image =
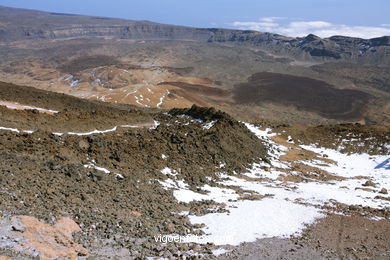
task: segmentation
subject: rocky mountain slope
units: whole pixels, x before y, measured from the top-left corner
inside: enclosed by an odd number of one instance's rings
[[[156,257],[175,258],[235,259],[260,256],[265,259],[284,257],[294,259],[353,258],[385,259],[389,253],[389,167],[390,131],[388,127],[351,124],[312,127],[291,126],[278,122],[260,121],[255,125],[238,121],[226,113],[210,108],[193,107],[166,111],[81,99],[66,95],[5,83],[0,83],[0,245],[0,256],[21,259],[88,259],[92,257],[99,259],[115,258],[120,259]],[[334,244],[336,237],[340,243]]]

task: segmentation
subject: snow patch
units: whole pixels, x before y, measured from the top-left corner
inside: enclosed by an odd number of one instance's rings
[[[111,172],[105,168],[97,166],[92,162],[90,163],[89,163],[83,166],[86,168],[93,169],[97,169],[95,170],[101,171],[108,174]]]
[[[79,85],[77,84],[81,81],[77,80],[73,80],[70,84],[70,87],[75,87],[73,86]]]
[[[154,125],[151,127],[149,128],[153,130],[157,128],[160,124],[160,122],[156,121],[155,119],[154,121]]]
[[[214,213],[201,216],[189,216],[190,220],[192,224],[204,224],[207,226],[202,230],[207,234],[203,240],[205,243],[210,242],[219,245],[229,244],[232,245],[238,245],[243,242],[253,242],[257,239],[271,237],[289,237],[290,235],[297,234],[304,229],[306,224],[312,224],[317,218],[324,217],[318,209],[297,204],[292,203],[284,200],[266,199],[258,201],[239,201],[234,203],[234,207],[229,208],[230,214],[222,213]]]
[[[11,128],[3,127],[0,126],[0,130],[10,131],[14,132],[19,133],[21,132],[30,134],[34,132],[33,130],[20,130],[15,128]]]
[[[110,174],[111,172],[111,171],[105,168],[97,166],[95,160],[91,160],[91,162],[87,164],[84,165],[85,168],[91,169],[95,169],[99,171],[101,171],[107,174]],[[118,180],[123,180],[124,178],[124,176],[123,175],[119,173],[115,173],[115,178]]]
[[[58,113],[59,111],[42,108],[33,106],[25,105],[23,105],[17,102],[4,101],[0,101],[0,106],[5,106],[10,109],[23,110],[38,110],[38,111],[47,113],[52,114]]]
[[[159,104],[158,102],[156,105],[159,109],[163,103],[164,100],[170,93],[168,89],[165,94],[161,97],[160,98]]]
[[[52,133],[60,136],[64,134],[73,135],[83,136],[97,134],[112,132],[117,130],[117,126],[116,126],[111,129],[103,130],[95,130],[88,132],[75,132],[59,133]]]
[[[121,180],[125,178],[124,177],[122,174],[116,173],[115,176],[116,178]]]
[[[61,81],[67,81],[73,79],[74,76],[70,74],[63,76],[58,79]]]
[[[302,148],[312,151],[318,154],[321,154],[329,156],[327,158],[336,162],[336,164],[328,164],[327,166],[317,165],[317,167],[340,176],[346,177],[367,176],[374,177],[380,174],[384,170],[388,170],[385,168],[383,169],[379,166],[384,162],[388,160],[390,161],[390,156],[379,155],[359,154],[344,154],[338,151],[332,149],[324,148],[320,148],[313,146],[301,145]]]
[[[185,242],[204,243],[210,242],[219,245],[237,245],[243,242],[252,242],[259,238],[276,237],[287,237],[298,234],[309,224],[313,224],[316,220],[326,216],[320,208],[325,205],[331,205],[336,202],[352,205],[358,205],[381,209],[390,208],[390,202],[376,198],[381,187],[390,189],[390,177],[388,169],[390,162],[389,156],[372,156],[365,154],[357,154],[347,155],[335,150],[310,146],[300,146],[319,154],[326,154],[328,159],[332,160],[336,163],[325,163],[320,160],[301,161],[302,162],[340,177],[329,180],[314,179],[308,182],[284,182],[277,178],[287,174],[276,168],[283,168],[294,174],[289,164],[278,160],[288,148],[274,142],[270,139],[276,135],[269,129],[261,130],[251,124],[245,124],[255,135],[266,143],[271,150],[271,164],[263,161],[256,163],[242,176],[229,176],[222,173],[219,187],[213,187],[206,185],[200,188],[202,193],[191,190],[183,180],[177,181],[170,179],[160,182],[166,189],[173,189],[173,195],[178,201],[186,203],[193,201],[212,200],[218,203],[224,203],[229,213],[209,213],[202,216],[188,215],[192,224],[206,224],[202,229],[206,234],[200,239],[196,236],[188,236]],[[259,195],[260,200],[241,200],[237,190],[227,187],[236,186],[254,195]],[[361,189],[368,179],[377,184],[373,191]]]
[[[129,92],[126,94],[124,98],[128,97],[130,95],[134,94],[139,90],[134,90],[136,91]],[[126,91],[125,89],[124,91]]]
[[[19,129],[13,128],[0,127],[0,130],[3,130],[15,132],[19,133],[21,131],[17,130]]]
[[[166,167],[160,171],[162,174],[167,175],[175,176],[179,173],[178,172],[167,167]]]
[[[212,128],[217,121],[218,120],[215,120],[211,121],[203,125],[203,129],[208,129]]]
[[[136,100],[136,103],[140,105],[145,107],[149,107],[149,106],[140,102],[141,101],[143,101],[143,95],[141,95],[138,97],[139,96],[134,96]]]
[[[72,135],[84,136],[89,135],[107,133],[117,131],[118,127],[127,128],[140,128],[147,127],[147,125],[122,125],[120,126],[116,126],[110,129],[102,130],[95,130],[87,132],[67,132],[63,133],[59,132],[53,132],[54,136],[55,135],[61,136],[65,134]],[[154,121],[152,126],[149,127],[149,129],[156,129],[159,124],[161,124],[157,121]]]
[[[212,253],[216,256],[218,256],[231,252],[231,250],[227,250],[223,248],[220,248],[212,250]]]

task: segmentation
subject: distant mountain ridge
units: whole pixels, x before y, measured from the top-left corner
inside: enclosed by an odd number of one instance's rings
[[[321,38],[311,34],[305,37],[287,37],[271,33],[254,31],[210,28],[197,28],[162,24],[145,21],[140,21],[57,13],[52,13],[4,7],[0,7],[0,42],[10,42],[24,40],[46,40],[85,37],[110,37],[118,39],[141,39],[176,40],[245,45],[252,45],[264,48],[277,55],[285,55],[302,60],[348,60],[380,65],[390,65],[390,35],[371,39],[364,39],[341,36],[335,36],[328,38]]]
[[[262,118],[292,124],[312,125],[351,122],[386,125],[390,123],[390,36],[368,39],[363,39],[341,36],[323,38],[310,34],[305,37],[289,37],[266,32],[213,28],[199,28],[162,24],[146,21],[138,21],[70,14],[54,13],[4,7],[0,7],[0,77],[2,81],[104,102],[130,104],[141,107],[158,109],[187,108],[194,104],[205,107],[212,106],[231,114],[242,121]]]

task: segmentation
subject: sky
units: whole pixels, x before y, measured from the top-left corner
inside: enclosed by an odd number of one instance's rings
[[[289,36],[304,36],[310,33],[323,37],[328,37],[334,35],[342,35],[365,38],[379,37],[385,35],[390,35],[390,0],[112,0],[108,1],[94,0],[68,0],[64,1],[42,0],[0,0],[0,5],[54,12],[70,13],[111,17],[135,20],[148,20],[161,23],[199,27],[210,27],[244,29],[271,32]]]

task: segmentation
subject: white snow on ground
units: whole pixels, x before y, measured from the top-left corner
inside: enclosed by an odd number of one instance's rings
[[[83,136],[97,134],[112,132],[117,130],[117,126],[116,126],[111,129],[103,130],[95,130],[88,132],[81,132],[77,133],[75,132],[59,133],[57,132],[52,134],[58,135],[62,135],[64,134],[73,135]]]
[[[143,101],[143,95],[138,96],[140,97],[136,96],[134,96],[136,100],[136,103],[140,105],[145,107],[149,107],[149,105],[141,103],[140,101]]]
[[[213,120],[215,121],[210,121],[210,122],[203,125],[203,129],[208,129],[212,128],[217,121],[218,120]]]
[[[164,181],[159,181],[165,189],[173,189],[173,193],[175,197],[179,202],[183,202],[187,203],[193,201],[209,200],[213,200],[219,203],[226,202],[230,200],[237,200],[239,196],[234,190],[225,188],[213,187],[206,185],[202,187],[202,190],[209,193],[205,194],[195,192],[189,189],[189,186],[182,180],[174,180],[169,178]],[[170,168],[166,168],[163,170],[167,173],[172,171]]]
[[[117,130],[117,126],[116,126],[111,129],[103,130],[95,130],[88,132],[83,133],[69,132],[66,134],[71,135],[76,135],[80,136],[96,134],[112,132]]]
[[[270,128],[268,128],[264,130],[261,130],[261,129],[257,127],[252,124],[246,123],[243,124],[254,134],[260,139],[264,139],[277,135],[274,133],[269,133],[273,130]]]
[[[268,150],[268,151],[270,158],[269,157],[271,163],[273,167],[283,168],[285,169],[289,168],[287,163],[284,163],[280,162],[279,157],[284,154],[287,149],[288,151],[288,148],[284,146],[278,144],[271,140],[272,136],[276,136],[276,133],[271,133],[272,129],[268,128],[264,130],[262,130],[257,127],[253,125],[248,123],[244,123],[247,128],[260,139],[267,143],[269,145]],[[261,171],[259,171],[260,167],[265,166],[267,166],[267,164],[263,162],[259,162],[257,165],[259,169],[252,169],[253,174],[260,175],[261,175]],[[277,177],[279,174],[279,172],[274,173],[274,177]]]
[[[74,80],[70,83],[70,87],[74,87],[74,86],[78,85],[79,81],[80,80]]]
[[[134,94],[139,90],[134,90],[136,91],[129,92],[126,94],[124,98],[128,97],[130,95]],[[125,89],[125,91],[126,91],[126,90]]]
[[[159,109],[163,103],[164,99],[170,94],[169,90],[167,90],[166,94],[165,94],[161,97],[160,98],[159,104],[158,102],[156,105]]]
[[[323,216],[316,208],[308,207],[283,200],[268,199],[264,199],[259,201],[251,201],[243,200],[233,203],[234,207],[229,208],[230,213],[214,213],[203,216],[189,216],[191,223],[196,224],[204,223],[207,227],[203,229],[207,236],[203,239],[204,243],[211,242],[217,245],[231,244],[232,245],[238,245],[242,242],[254,242],[257,238],[276,237],[286,237],[296,233],[305,228],[305,224],[312,224],[314,220]]]
[[[120,180],[124,179],[124,176],[122,174],[116,173],[115,176],[117,179],[122,179]]]
[[[91,169],[95,169],[99,171],[101,171],[107,174],[110,174],[111,172],[111,171],[105,168],[97,166],[95,160],[91,160],[91,162],[87,164],[84,165],[85,168]],[[124,179],[124,177],[123,175],[119,173],[115,173],[115,175],[116,179],[120,180]]]
[[[4,101],[0,101],[0,106],[5,106],[10,109],[25,110],[38,110],[38,111],[47,113],[52,114],[58,113],[59,111],[47,109],[26,105],[21,104],[17,102]]]
[[[143,123],[145,124],[128,125],[122,125],[119,127],[126,128],[144,128],[155,129],[159,124],[159,122],[157,121],[153,121],[153,122],[152,126],[151,124]]]
[[[70,94],[73,96],[87,99],[95,97],[97,97],[97,95],[96,94],[84,93],[72,93],[74,94]]]
[[[63,76],[58,79],[61,81],[66,81],[71,80],[74,76],[70,74]]]
[[[338,165],[330,164],[327,166],[315,166],[317,167],[340,176],[346,177],[367,176],[374,177],[378,175],[382,172],[382,169],[375,169],[377,165],[378,165],[390,157],[390,156],[376,155],[374,156],[366,154],[350,154],[352,155],[343,154],[335,150],[331,149],[322,148],[318,148],[314,146],[309,146],[301,145],[302,148],[309,150],[322,155],[327,155],[329,160],[330,159],[338,163],[336,164]],[[390,174],[388,171],[387,175]]]
[[[202,124],[204,123],[204,121],[200,119],[194,118],[188,115],[179,115],[178,117],[189,119],[191,122],[194,122]]]
[[[212,252],[215,256],[219,256],[226,253],[228,253],[232,250],[227,250],[223,248],[220,248],[212,250]]]
[[[159,122],[155,120],[154,119],[154,125],[151,127],[149,128],[152,129],[152,130],[157,128],[160,124],[160,122]]]
[[[94,162],[91,162],[83,166],[86,168],[93,169],[97,169],[95,170],[101,171],[108,174],[111,172],[105,168],[101,167],[95,165]]]
[[[159,124],[161,124],[157,121],[155,121],[154,120],[153,125],[149,126],[145,125],[126,125],[116,126],[110,129],[102,130],[95,130],[87,132],[67,132],[65,133],[55,132],[52,134],[60,136],[65,134],[72,135],[84,136],[89,135],[106,133],[111,132],[117,131],[118,127],[127,128],[138,128],[149,127],[149,129],[156,129]]]
[[[163,175],[168,175],[175,176],[179,173],[178,172],[174,170],[169,169],[171,168],[166,167],[165,168],[161,170],[161,173],[165,174]]]
[[[223,168],[227,165],[225,163],[221,162],[219,166],[219,168]]]
[[[178,201],[187,203],[193,201],[208,200],[212,200],[218,203],[225,203],[231,213],[212,213],[201,216],[188,216],[192,224],[200,224],[204,223],[207,227],[202,230],[207,234],[200,239],[195,236],[190,236],[186,238],[186,242],[205,243],[211,242],[217,245],[222,245],[226,244],[237,245],[243,242],[249,242],[254,241],[258,238],[272,237],[276,236],[281,237],[292,235],[304,229],[305,224],[310,224],[324,215],[317,208],[300,205],[285,200],[284,196],[279,196],[275,198],[265,198],[261,200],[239,200],[239,195],[233,190],[228,188],[212,187],[206,184],[201,190],[210,192],[207,194],[202,194],[189,190],[187,185],[183,182],[179,185],[170,179],[164,182],[164,187],[174,188],[173,194]],[[242,186],[246,181],[242,180],[242,184],[233,180],[239,179],[236,178],[232,180],[221,182],[227,185]],[[260,189],[264,186],[260,184],[256,190]]]
[[[300,146],[303,148],[317,153],[321,155],[326,154],[328,159],[335,161],[335,164],[326,164],[322,161],[316,160],[302,162],[341,177],[340,180],[323,181],[315,179],[309,182],[294,183],[278,181],[277,176],[287,174],[279,171],[274,167],[289,169],[289,164],[278,160],[279,156],[289,149],[275,143],[270,138],[276,134],[270,133],[270,129],[262,130],[250,124],[245,125],[261,139],[273,147],[271,162],[272,166],[264,162],[253,164],[252,168],[245,174],[246,178],[221,174],[222,180],[220,184],[228,186],[237,186],[250,193],[265,196],[262,200],[239,200],[240,195],[234,189],[206,185],[200,190],[209,192],[206,194],[192,191],[183,180],[168,179],[161,183],[165,189],[173,189],[173,194],[178,201],[187,203],[192,201],[209,200],[225,204],[230,213],[210,213],[203,216],[188,215],[192,224],[206,224],[202,230],[207,234],[201,237],[192,235],[185,238],[186,242],[204,243],[211,242],[217,245],[222,245],[226,244],[237,245],[243,242],[251,242],[259,238],[276,237],[287,237],[301,232],[307,224],[313,224],[317,219],[325,216],[321,206],[338,202],[350,205],[358,205],[381,209],[390,207],[390,201],[375,199],[381,187],[390,190],[390,156],[370,156],[366,154],[358,154],[346,155],[334,150],[309,146]],[[364,184],[368,179],[377,184],[373,192],[362,190]],[[289,173],[296,174],[291,169]],[[264,167],[270,167],[266,171]]]
[[[19,133],[20,131],[18,129],[12,128],[0,127],[0,130],[3,130],[15,132]]]
[[[105,95],[104,95],[100,97],[98,97],[98,99],[104,102],[113,98],[109,97],[107,97],[111,94],[107,94]]]
[[[35,131],[29,130],[20,130],[15,128],[11,128],[3,127],[0,126],[0,130],[10,131],[18,133],[22,132],[24,133],[28,133],[30,134],[34,132]]]
[[[312,182],[292,183],[288,186],[280,185],[283,183],[276,181],[247,181],[233,176],[229,176],[229,180],[222,182],[225,184],[238,186],[246,190],[250,190],[255,191],[260,194],[273,194],[273,198],[282,200],[287,199],[291,201],[300,201],[315,206],[320,206],[327,202],[336,201],[350,205],[356,205],[369,206],[375,208],[390,207],[390,202],[378,199],[374,199],[377,193],[360,190],[361,189],[355,190],[356,187],[362,187],[361,185],[366,181],[365,179],[357,180],[356,179],[339,181],[340,182],[333,181],[335,184],[327,182]],[[388,180],[384,180],[382,184],[388,183]]]
[[[205,122],[204,120],[197,118],[191,117],[193,116],[184,115],[180,115],[179,117],[188,119],[193,123],[197,123],[202,125],[202,128],[206,130],[212,128],[217,122],[217,120],[214,120],[209,122]],[[188,125],[190,123],[187,123],[184,125]],[[179,122],[178,120],[177,123]]]

